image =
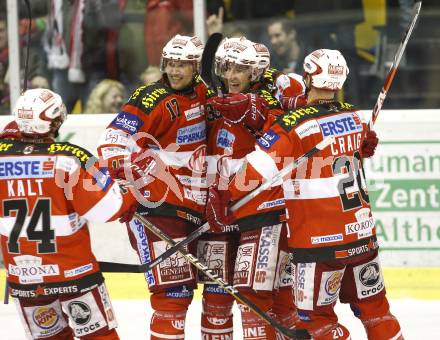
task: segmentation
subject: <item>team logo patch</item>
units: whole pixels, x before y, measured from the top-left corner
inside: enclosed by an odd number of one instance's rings
[[[341,234],[335,234],[331,235],[313,236],[311,238],[311,243],[314,244],[329,243],[342,241],[343,239],[343,235]]]
[[[328,305],[333,303],[337,299],[339,291],[341,286],[341,282],[344,274],[344,269],[334,271],[326,272],[321,273],[321,280],[319,293],[317,303],[318,306]]]
[[[118,116],[111,122],[110,126],[124,131],[132,135],[138,132],[142,125],[144,124],[142,120],[136,116],[132,114],[126,112],[122,112],[118,114]]]
[[[145,232],[145,228],[139,220],[135,218],[130,223],[130,228],[136,237],[138,250],[140,259],[142,264],[149,263],[152,259],[149,246],[147,234]],[[144,273],[145,278],[147,282],[150,287],[155,285],[156,281],[152,271],[149,271]]]
[[[235,265],[233,282],[234,286],[250,286],[250,281],[251,277],[250,275],[251,267],[254,262],[255,252],[255,243],[249,243],[247,244],[243,244],[239,246],[236,260]]]
[[[380,276],[379,266],[377,263],[373,262],[371,263],[370,263],[366,266],[362,268],[359,274],[359,280],[366,286],[371,287],[375,285],[376,285],[379,280]]]
[[[225,129],[220,129],[218,132],[216,142],[217,147],[228,148],[232,147],[235,140],[235,135]]]
[[[57,312],[53,307],[49,306],[43,306],[35,309],[32,316],[35,323],[39,327],[43,329],[49,329],[56,325],[59,319],[59,316]]]
[[[107,167],[103,167],[94,173],[93,178],[96,180],[96,184],[102,189],[105,193],[112,182],[112,179],[110,175],[109,171]]]
[[[47,178],[54,177],[55,171],[55,165],[53,157],[41,156],[29,156],[25,157],[21,156],[10,156],[12,157],[3,158],[0,162],[0,179],[20,179],[43,178]]]
[[[279,206],[283,206],[285,204],[285,200],[283,199],[275,199],[277,200],[267,201],[266,201],[260,204],[257,208],[257,210],[260,210],[267,209]]]
[[[383,276],[381,272],[379,264],[376,259],[362,265],[352,268],[356,279],[356,286],[358,298],[363,299],[375,295],[379,293],[384,289],[384,285]]]
[[[295,286],[295,301],[299,309],[306,310],[313,310],[314,292],[314,283],[315,275],[316,263],[298,263],[295,274],[296,274]]]
[[[295,128],[295,131],[299,137],[300,138],[302,139],[313,134],[320,133],[321,130],[317,121],[315,120],[310,120],[300,125],[299,127]]]
[[[206,139],[206,128],[204,120],[203,122],[185,127],[178,129],[177,132],[176,143],[179,145],[184,145],[196,143],[202,141]]]
[[[185,116],[188,122],[189,121],[198,118],[202,116],[204,112],[204,107],[202,104],[201,106],[197,106],[190,109],[184,111]]]
[[[335,272],[326,280],[325,287],[326,292],[330,295],[334,295],[339,291],[340,285],[342,278],[343,274],[340,272]]]
[[[263,149],[268,150],[280,137],[277,133],[270,129],[264,134],[264,135],[257,140],[257,144],[261,146]]]
[[[375,222],[374,218],[370,216],[371,214],[369,208],[360,208],[355,214],[357,222],[351,223],[345,225],[345,232],[347,235],[357,233],[359,239],[367,237],[372,236],[374,227],[375,227]]]
[[[183,286],[168,288],[166,290],[166,297],[175,298],[189,298],[193,296],[193,292],[192,290],[188,290],[186,286],[184,284]]]
[[[209,267],[209,269],[219,276],[226,280],[225,271],[227,271],[228,267],[226,263],[226,259],[227,245],[225,241],[199,241],[197,248],[197,254],[202,263]],[[211,280],[201,272],[199,272],[199,282],[210,282]]]
[[[202,173],[206,172],[207,166],[206,153],[207,155],[207,149],[206,145],[201,145],[193,152],[188,162],[188,168],[195,173],[199,174]]]
[[[80,301],[73,301],[68,304],[68,309],[69,313],[72,317],[73,321],[78,325],[84,325],[88,323],[90,321],[91,317],[91,310],[89,306],[85,303]]]
[[[334,136],[342,136],[359,132],[362,132],[363,128],[358,116],[354,117],[353,113],[346,113],[344,114],[340,114],[329,117],[319,119],[318,122],[321,128],[323,137]]]
[[[160,283],[168,284],[169,283],[176,283],[194,279],[194,274],[190,265],[187,259],[181,254],[177,252],[166,259],[157,266],[158,278]],[[166,251],[170,246],[163,241],[157,241],[153,243],[153,249],[155,254],[160,254]],[[178,238],[173,240],[177,242],[184,238]]]

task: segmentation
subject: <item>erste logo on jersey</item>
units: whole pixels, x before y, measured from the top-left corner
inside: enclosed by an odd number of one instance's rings
[[[206,128],[204,120],[203,122],[185,127],[178,129],[177,132],[176,143],[179,145],[183,145],[196,143],[202,141],[206,139]]]
[[[356,113],[342,113],[337,115],[329,117],[318,119],[318,122],[321,128],[323,137],[334,136],[342,136],[358,132],[362,132],[363,129],[361,121],[359,117]]]
[[[12,156],[3,158],[0,161],[0,179],[20,179],[45,178],[54,177],[55,169],[54,157],[40,156]]]
[[[276,141],[280,139],[280,136],[275,132],[273,130],[269,129],[264,135],[257,140],[257,144],[261,146],[263,149],[268,150]]]
[[[236,137],[235,136],[235,135],[225,129],[220,129],[218,132],[216,142],[217,147],[228,148],[232,147]]]
[[[138,131],[143,124],[144,124],[142,120],[136,116],[132,114],[125,112],[120,112],[116,118],[111,122],[110,126],[124,131],[132,135],[138,132]]]

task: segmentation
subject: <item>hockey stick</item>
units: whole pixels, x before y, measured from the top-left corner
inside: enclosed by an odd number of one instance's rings
[[[419,15],[421,8],[421,1],[414,3],[412,11],[412,20],[405,33],[402,39],[398,49],[394,57],[394,59],[389,71],[386,77],[382,88],[375,105],[373,109],[372,117],[369,123],[369,129],[372,130],[374,124],[382,107],[385,98],[397,71],[398,66],[415,25]]]
[[[206,86],[217,90],[217,94],[220,96],[223,96],[223,86],[221,81],[214,71],[213,66],[215,59],[215,54],[219,45],[223,39],[223,35],[220,33],[212,33],[209,37],[202,54],[201,65],[201,70],[200,75],[202,80]]]
[[[199,237],[211,228],[207,222],[200,227],[192,232],[183,240],[175,244],[151,262],[140,265],[135,265],[104,262],[99,262],[102,271],[109,272],[146,272],[150,270],[155,266]],[[239,200],[231,207],[231,211],[234,212],[254,198],[273,184],[288,174],[313,155],[327,147],[334,141],[334,137],[327,137],[322,141],[279,171],[272,179],[266,181],[257,188]]]
[[[212,271],[196,257],[184,249],[179,249],[179,252],[192,264],[199,270],[201,271],[208,277],[236,299],[251,310],[258,316],[289,338],[296,339],[309,339],[311,338],[308,332],[304,329],[290,329],[285,327],[269,316],[245,296],[243,295],[231,285],[225,281],[218,275]],[[175,246],[177,243],[160,229],[154,225],[142,216],[137,213],[136,212],[135,217],[157,236],[171,246]]]
[[[9,287],[8,282],[9,281],[5,280],[5,284],[4,299],[4,304],[8,304],[9,302]]]

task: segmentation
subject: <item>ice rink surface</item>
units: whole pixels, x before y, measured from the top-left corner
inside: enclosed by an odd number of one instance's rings
[[[390,301],[392,311],[399,320],[402,326],[405,340],[440,340],[440,300],[428,300],[398,299]],[[119,324],[118,330],[121,340],[144,340],[149,339],[148,330],[149,319],[151,314],[151,309],[147,300],[114,300],[113,304]],[[0,340],[22,340],[26,339],[15,308],[14,303],[7,305],[0,304]],[[362,325],[352,314],[348,306],[344,305],[337,305],[336,309],[341,321],[351,332],[353,340],[367,339]],[[200,340],[200,322],[201,300],[195,300],[191,306],[188,314],[186,327],[187,331],[186,340]],[[242,340],[239,313],[235,308],[234,317],[235,331],[234,340]]]

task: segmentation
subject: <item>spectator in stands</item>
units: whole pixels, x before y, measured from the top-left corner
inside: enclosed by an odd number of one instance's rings
[[[360,0],[329,1],[327,0],[295,0],[294,5],[295,14],[298,19],[296,27],[300,38],[304,45],[305,50],[310,51],[322,48],[339,50],[350,63],[350,73],[343,91],[338,99],[352,102],[361,103],[361,97],[364,97],[359,89],[359,67],[360,59],[356,52],[354,34],[356,25],[364,21],[364,1]]]
[[[193,29],[193,0],[149,0],[146,9],[144,24],[144,29],[145,49],[149,65],[158,65],[161,57],[162,49],[169,40],[177,34],[184,35],[192,35]],[[211,0],[207,2],[207,8],[208,16],[212,13],[218,13],[220,7],[224,7],[223,0]]]
[[[84,113],[116,113],[120,111],[121,107],[124,102],[125,96],[125,89],[122,83],[111,79],[104,79],[99,82],[95,87],[90,94]]]
[[[9,54],[7,28],[6,13],[2,13],[0,16],[0,115],[10,115],[9,79]],[[41,33],[35,24],[35,20],[33,20],[31,34],[31,43],[29,51],[29,55],[28,80],[29,78],[28,88],[36,88],[40,87],[47,88],[48,84],[48,79],[47,70],[41,54],[37,45],[32,43],[40,37],[41,37]],[[27,41],[27,20],[20,20],[20,27],[26,27],[20,30],[20,48],[21,55],[20,59],[21,65],[21,70],[24,71],[24,65]]]
[[[160,71],[159,67],[151,65],[144,70],[139,78],[141,84],[144,85],[152,83],[161,79],[162,75],[161,71]]]
[[[270,40],[271,62],[271,66],[285,73],[293,72],[298,73],[302,73],[302,61],[304,58],[304,51],[297,39],[297,33],[292,24],[292,19],[280,18],[272,20],[268,25],[267,30]]]
[[[115,69],[116,51],[115,46],[117,39],[112,33],[118,32],[121,21],[121,9],[118,0],[96,0],[92,1],[80,0],[67,1],[51,0],[49,10],[47,27],[44,41],[48,62],[48,66],[52,73],[52,87],[54,91],[60,94],[69,112],[71,112],[76,102],[80,100],[83,106],[87,101],[88,95],[97,83],[104,78],[117,76]]]

